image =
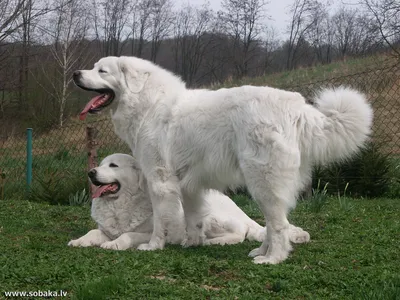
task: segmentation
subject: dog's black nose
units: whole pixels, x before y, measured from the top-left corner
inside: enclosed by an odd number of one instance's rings
[[[75,80],[79,79],[79,78],[81,75],[81,71],[77,70],[79,71],[75,71],[73,74],[73,79]]]
[[[90,179],[94,179],[96,175],[97,171],[95,169],[91,169],[90,171],[89,169],[88,175]]]

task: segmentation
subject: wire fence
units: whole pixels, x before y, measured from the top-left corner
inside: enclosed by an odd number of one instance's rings
[[[90,156],[88,133],[88,128],[91,128],[93,133],[92,142],[95,146],[99,160],[112,153],[130,153],[129,148],[114,132],[112,123],[109,118],[103,118],[97,121],[72,124],[61,128],[53,129],[45,133],[36,132],[33,127],[32,151],[33,159],[33,183],[43,180],[50,176],[65,180],[73,180],[82,182],[84,186],[87,182],[88,159]],[[0,141],[0,174],[3,174],[3,180],[0,186],[0,197],[4,198],[19,197],[24,197],[26,188],[26,144],[27,142],[25,134],[19,134]]]
[[[88,146],[87,127],[93,128],[94,134],[94,140],[99,160],[112,153],[130,153],[128,146],[118,138],[114,132],[111,120],[105,117],[101,118],[92,115],[88,121],[73,123],[63,127],[49,130],[45,132],[37,132],[33,127],[33,182],[38,181],[43,177],[50,176],[55,172],[64,175],[56,178],[74,178],[79,181],[87,184],[86,173],[88,166]],[[374,116],[373,139],[380,142],[382,151],[396,158],[400,158],[400,64],[396,63],[349,75],[332,78],[316,82],[286,86],[282,85],[277,87],[302,93],[308,99],[312,99],[313,93],[321,87],[343,85],[350,86],[360,90],[367,95],[374,109]],[[26,185],[25,177],[26,159],[26,136],[22,133],[0,138],[0,195],[2,199],[17,197],[23,198]]]

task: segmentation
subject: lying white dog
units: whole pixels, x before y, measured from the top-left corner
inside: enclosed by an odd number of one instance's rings
[[[125,154],[114,154],[107,157],[101,162],[100,166],[89,171],[89,176],[92,182],[98,187],[93,196],[91,216],[97,224],[99,228],[90,231],[79,239],[71,240],[67,245],[80,247],[97,246],[108,249],[123,250],[136,247],[140,244],[149,242],[153,229],[153,215],[151,203],[143,176],[137,168],[133,157]],[[231,199],[217,191],[210,190],[206,196],[202,218],[206,237],[205,244],[220,244],[220,245],[241,243],[246,239],[251,240],[262,241],[265,235],[265,229],[247,216]],[[168,243],[176,244],[182,242],[185,231],[183,211],[181,205],[169,219],[166,228],[166,239]],[[297,244],[309,241],[309,234],[300,228],[290,225],[290,239]]]
[[[300,94],[267,87],[245,86],[214,91],[206,90],[189,90],[178,77],[148,61],[133,57],[106,57],[97,62],[92,70],[75,71],[74,80],[79,87],[101,93],[87,104],[81,114],[82,119],[89,113],[95,113],[106,107],[113,107],[112,118],[117,134],[129,144],[147,181],[153,209],[154,219],[153,233],[149,243],[140,245],[137,249],[146,250],[162,249],[165,243],[165,215],[174,215],[179,199],[183,199],[187,236],[183,244],[187,246],[203,244],[205,238],[204,227],[201,219],[197,218],[205,202],[205,189],[223,190],[227,187],[245,185],[258,204],[266,219],[267,233],[261,247],[253,250],[249,255],[255,257],[255,263],[276,264],[286,259],[291,249],[287,216],[289,209],[295,206],[298,193],[310,181],[312,166],[325,164],[347,158],[357,152],[367,139],[372,125],[373,111],[363,95],[349,88],[325,89],[316,94],[313,107]]]

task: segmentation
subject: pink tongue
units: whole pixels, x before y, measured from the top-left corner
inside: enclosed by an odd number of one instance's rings
[[[102,196],[105,192],[114,190],[115,186],[116,188],[115,184],[107,184],[109,185],[104,185],[97,188],[92,195],[92,198],[97,198]]]
[[[98,104],[102,104],[106,98],[106,96],[105,94],[101,94],[101,95],[96,96],[90,100],[80,114],[80,120],[84,120],[86,117],[86,116],[90,109],[96,108],[99,105],[96,105],[96,102],[99,101],[101,102]]]

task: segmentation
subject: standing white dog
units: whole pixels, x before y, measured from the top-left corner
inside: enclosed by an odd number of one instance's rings
[[[85,235],[75,240],[71,240],[67,245],[78,247],[99,246],[106,249],[123,250],[136,247],[141,244],[149,242],[153,229],[153,216],[151,204],[145,181],[132,156],[124,154],[114,154],[106,157],[101,163],[99,167],[90,170],[88,174],[91,181],[97,188],[93,195],[91,211],[92,218],[97,224],[98,228],[90,231]],[[265,229],[246,215],[230,198],[217,191],[210,191],[206,194],[203,215],[198,217],[203,220],[206,245],[217,244],[221,245],[241,243],[246,239],[251,240],[262,241],[265,234]],[[171,218],[167,219],[166,234],[166,242],[174,244],[181,243],[185,232],[183,208],[179,205]],[[290,225],[290,240],[296,243],[301,243],[309,241],[309,234],[300,228]]]
[[[179,199],[183,199],[187,236],[183,244],[187,246],[203,244],[205,237],[202,220],[197,218],[203,207],[205,191],[211,188],[221,190],[229,186],[245,185],[258,204],[266,219],[267,233],[261,247],[249,252],[256,263],[276,264],[286,259],[290,251],[288,210],[295,206],[297,194],[310,179],[312,166],[345,159],[357,152],[367,139],[372,125],[373,111],[363,95],[350,88],[324,89],[315,98],[315,106],[309,105],[300,94],[266,87],[245,86],[214,91],[206,90],[189,90],[178,77],[148,61],[133,57],[106,57],[97,62],[92,70],[75,71],[74,82],[82,88],[101,93],[88,103],[80,115],[83,119],[87,113],[94,113],[108,106],[113,107],[112,118],[117,134],[129,144],[147,180],[153,209],[154,228],[150,243],[140,245],[138,249],[147,250],[162,249],[165,243],[165,215],[174,214]]]

